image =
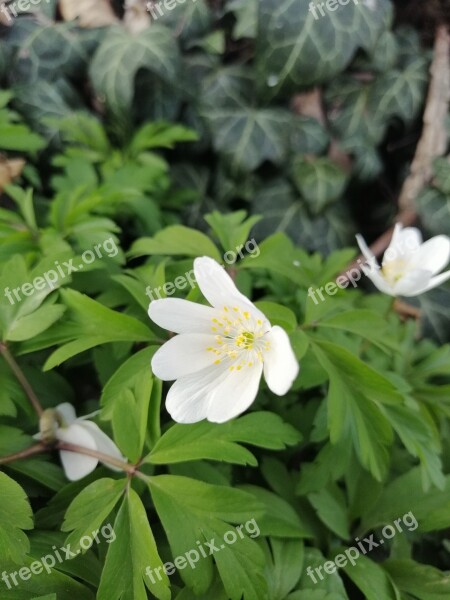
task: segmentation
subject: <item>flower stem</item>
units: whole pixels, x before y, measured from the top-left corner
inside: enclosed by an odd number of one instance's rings
[[[56,445],[56,449],[78,453],[96,458],[100,461],[116,467],[130,474],[136,474],[136,466],[125,462],[100,452],[77,445],[60,441]]]
[[[6,464],[13,461],[21,459],[27,458],[36,454],[39,454],[49,450],[44,444],[40,443],[16,453],[5,457],[0,457],[0,464]]]
[[[9,463],[18,460],[27,458],[31,456],[45,452],[50,451],[54,448],[61,450],[78,453],[96,458],[100,461],[107,463],[120,469],[132,475],[138,474],[137,467],[115,458],[97,451],[73,444],[60,441],[55,445],[47,445],[43,443],[40,443],[8,456],[0,457],[0,465]]]
[[[18,380],[25,392],[37,414],[40,418],[43,412],[43,409],[37,397],[22,370],[10,352],[5,343],[0,342],[0,353],[8,364]]]

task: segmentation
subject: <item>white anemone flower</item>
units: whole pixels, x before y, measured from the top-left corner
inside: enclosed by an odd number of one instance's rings
[[[91,415],[77,418],[74,407],[69,403],[62,403],[55,408],[44,412],[44,416],[41,420],[41,432],[34,436],[37,439],[56,439],[68,443],[76,445],[108,455],[115,459],[126,461],[115,444],[94,422],[87,420]],[[100,461],[96,458],[75,452],[60,450],[59,452],[63,468],[68,479],[74,481],[81,479],[93,471]],[[121,471],[105,462],[105,466],[113,470]],[[47,422],[45,418],[46,413],[50,415]]]
[[[168,341],[153,355],[152,368],[155,375],[165,381],[176,380],[170,389],[166,401],[166,408],[174,420],[180,423],[193,423],[206,419],[211,422],[223,423],[244,412],[253,402],[257,394],[262,373],[270,390],[280,396],[286,394],[299,372],[299,366],[292,349],[287,333],[279,326],[272,326],[263,313],[237,289],[232,279],[216,261],[205,256],[194,260],[194,271],[197,283],[204,296],[211,306],[200,305],[186,300],[169,298],[152,301],[149,308],[149,317],[160,327],[179,334]]]
[[[370,272],[364,269],[366,274],[380,291],[394,297],[399,296],[410,297],[417,296],[438,286],[450,279],[450,271],[438,275],[448,264],[450,257],[450,237],[443,235],[438,235],[424,242],[420,231],[416,228],[409,227],[405,228],[399,223],[395,226],[392,240],[384,255],[381,268],[378,264],[374,255],[365,242],[361,235],[356,236],[360,248],[367,261],[376,266]]]

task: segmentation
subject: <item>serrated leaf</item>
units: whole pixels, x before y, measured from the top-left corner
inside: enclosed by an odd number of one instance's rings
[[[203,255],[209,256],[219,261],[221,260],[221,256],[217,248],[206,235],[197,230],[180,225],[173,225],[160,231],[152,238],[141,238],[134,242],[129,252],[130,256],[134,257],[138,256],[159,254],[190,256],[195,257]]]
[[[163,572],[159,579],[156,575],[153,580],[145,573],[148,567],[155,569],[163,566],[161,561],[145,509],[137,493],[129,488],[120,508],[114,524],[114,530],[117,537],[116,542],[111,544],[108,550],[97,596],[97,600],[147,600],[146,587],[158,600],[170,600],[171,596],[167,574]]]
[[[244,535],[246,530],[249,535],[248,521],[253,523],[263,511],[263,507],[250,495],[242,491],[224,486],[212,485],[184,477],[165,475],[149,478],[150,491],[157,511],[167,535],[173,556],[180,556],[197,547],[197,543],[215,541],[221,545],[214,556],[223,583],[231,600],[240,600],[243,594],[250,600],[260,600],[265,597],[265,582],[262,575],[263,556],[256,543]],[[213,578],[212,561],[211,556],[201,557],[197,551],[198,558],[195,569],[180,569],[180,576],[196,594],[204,593],[211,584]],[[230,523],[246,524],[247,529],[243,531],[244,536],[236,540],[232,545],[220,544],[220,539],[230,530]]]
[[[33,517],[31,508],[27,497],[24,491],[19,484],[2,472],[0,472],[0,487],[1,491],[0,514],[0,558],[2,563],[11,560],[17,564],[21,564],[30,547],[28,539],[23,530],[33,529]]]
[[[80,544],[80,540],[85,536],[93,537],[93,532],[98,530],[118,502],[125,489],[126,484],[125,480],[116,480],[105,478],[96,481],[83,489],[81,493],[76,496],[66,511],[63,524],[60,529],[65,532],[71,532],[66,541],[71,547],[72,553],[83,552],[83,548]]]
[[[145,460],[154,464],[169,464],[201,459],[219,460],[239,464],[249,464],[256,467],[257,462],[254,456],[247,450],[238,444],[239,442],[271,449],[281,449],[288,445],[297,443],[300,439],[300,434],[291,426],[283,422],[279,416],[269,412],[257,412],[245,415],[235,420],[219,425],[210,423],[206,421],[191,425],[174,424],[160,439]]]

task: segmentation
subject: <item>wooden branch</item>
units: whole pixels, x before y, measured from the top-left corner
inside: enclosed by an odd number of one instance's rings
[[[400,223],[406,227],[414,224],[417,219],[415,202],[420,191],[432,180],[432,168],[434,159],[445,154],[448,143],[448,138],[446,122],[450,99],[450,35],[446,26],[442,25],[437,28],[435,39],[434,56],[430,70],[431,78],[423,119],[424,124],[421,137],[417,146],[410,173],[403,184],[398,201],[398,212],[395,222]],[[375,256],[381,255],[388,248],[394,229],[393,225],[369,247]],[[345,276],[350,269],[360,269],[361,262],[365,262],[365,256],[361,255],[340,275]]]

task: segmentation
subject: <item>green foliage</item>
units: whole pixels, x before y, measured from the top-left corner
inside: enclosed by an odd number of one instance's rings
[[[450,350],[448,344],[448,290],[445,286],[414,300],[421,309],[421,320],[403,322],[391,297],[340,286],[317,303],[309,293],[333,283],[357,255],[353,235],[361,227],[374,236],[392,225],[393,199],[410,164],[429,77],[429,55],[416,30],[394,26],[392,1],[349,2],[316,19],[304,0],[227,0],[222,3],[186,0],[148,26],[149,16],[111,2],[117,18],[91,30],[83,28],[83,20],[67,22],[63,3],[43,3],[11,23],[0,51],[0,149],[0,166],[24,153],[28,162],[15,185],[0,179],[0,572],[14,573],[67,546],[75,555],[9,588],[0,578],[1,600],[147,600],[355,600],[431,600],[448,597],[449,464]],[[263,382],[249,411],[227,423],[174,424],[164,406],[169,387],[152,373],[151,361],[158,348],[173,336],[147,318],[150,294],[204,303],[199,287],[174,283],[192,272],[195,257],[208,256],[223,264],[240,290],[276,325],[286,330],[301,371],[285,397],[275,396]],[[87,415],[114,441],[124,459],[103,463],[80,481],[68,482],[55,444],[42,447],[33,436],[44,426],[29,401],[37,396],[45,410],[69,401],[80,418]],[[449,235],[450,171],[448,157],[433,164],[433,177],[417,199],[417,210],[426,235]],[[417,529],[405,528],[380,548],[314,582],[308,574],[367,536],[379,536],[384,527],[411,513],[417,520]],[[95,531],[101,542],[87,549],[82,542]],[[115,539],[104,540],[98,532],[110,525]]]

